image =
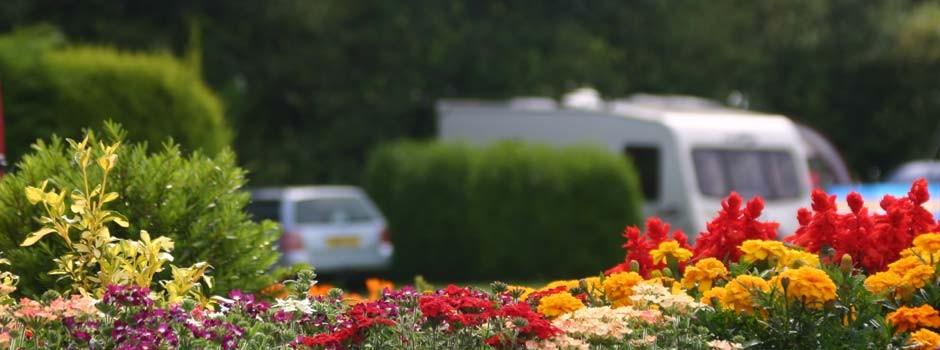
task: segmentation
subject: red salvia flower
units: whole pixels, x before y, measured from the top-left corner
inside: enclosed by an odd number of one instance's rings
[[[620,263],[605,271],[605,274],[609,275],[614,273],[630,271],[630,261],[636,261],[639,265],[639,269],[638,273],[647,279],[652,270],[664,268],[664,263],[654,265],[649,252],[658,247],[660,243],[669,240],[670,225],[664,222],[659,218],[655,217],[647,218],[646,225],[646,233],[642,234],[636,226],[630,226],[626,228],[622,235],[628,241],[621,246],[626,249],[626,256],[624,262]],[[672,232],[672,239],[676,240],[682,248],[692,250],[688,243],[688,237],[680,230],[676,230]],[[683,268],[685,264],[683,263],[679,268]]]
[[[755,197],[742,208],[743,199],[736,192],[732,192],[722,203],[722,208],[719,212],[717,217],[706,225],[707,232],[702,232],[696,240],[693,260],[711,257],[724,261],[737,262],[743,253],[737,247],[746,240],[758,239],[763,240],[776,240],[779,224],[775,222],[762,222],[758,220],[764,208],[763,200],[759,197]]]
[[[826,247],[831,247],[836,248],[835,242],[838,236],[837,232],[841,225],[841,218],[837,211],[835,202],[836,196],[834,195],[830,196],[820,189],[814,189],[811,195],[813,212],[811,217],[807,220],[806,216],[809,212],[802,208],[798,216],[801,225],[797,230],[795,234],[784,239],[784,241],[789,242],[802,247],[811,252],[817,253]]]
[[[819,189],[813,192],[813,211],[801,209],[797,217],[801,225],[795,235],[784,239],[815,253],[820,253],[826,246],[834,249],[835,254],[832,258],[838,259],[845,254],[851,255],[857,267],[865,268],[870,274],[885,270],[887,264],[898,259],[901,251],[909,247],[917,235],[937,229],[937,223],[930,212],[921,206],[929,199],[926,180],[921,179],[914,182],[907,196],[898,198],[888,195],[883,197],[880,204],[885,213],[870,215],[861,196],[853,191],[845,198],[852,212],[845,214],[838,214],[835,205],[835,196],[829,196]]]

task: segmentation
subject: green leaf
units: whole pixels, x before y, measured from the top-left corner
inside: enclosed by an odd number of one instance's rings
[[[33,245],[45,236],[51,233],[57,232],[53,228],[45,227],[30,234],[24,242],[19,245],[24,247]]]

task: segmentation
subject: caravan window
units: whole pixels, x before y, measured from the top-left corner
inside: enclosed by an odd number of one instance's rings
[[[792,156],[784,151],[749,150],[697,149],[693,151],[693,156],[699,188],[704,195],[716,197],[726,196],[732,191],[737,192],[746,198],[758,195],[768,200],[798,197],[800,188],[796,170]]]
[[[641,187],[645,200],[650,201],[658,199],[660,195],[659,191],[660,173],[660,153],[658,148],[654,146],[627,146],[624,153],[629,156],[632,160],[635,167],[640,178]]]

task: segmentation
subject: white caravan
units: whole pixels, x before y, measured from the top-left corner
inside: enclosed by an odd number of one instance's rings
[[[697,98],[638,95],[628,99],[609,101],[567,99],[561,108],[552,99],[524,98],[497,103],[471,100],[442,100],[437,105],[439,139],[447,141],[464,141],[473,144],[486,144],[502,140],[515,140],[544,143],[559,146],[593,144],[632,158],[640,176],[645,199],[644,216],[657,216],[695,238],[720,209],[720,201],[732,191],[738,191],[746,201],[757,194],[764,199],[765,209],[761,219],[780,222],[779,236],[793,234],[798,226],[796,210],[808,204],[811,187],[805,147],[794,123],[786,117],[725,108]]]

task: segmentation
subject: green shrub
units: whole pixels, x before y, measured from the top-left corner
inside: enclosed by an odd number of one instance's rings
[[[131,226],[125,229],[112,228],[114,237],[139,239],[138,234],[143,229],[156,236],[168,236],[176,242],[174,264],[186,266],[204,260],[214,267],[211,273],[217,285],[212,292],[217,294],[233,288],[257,290],[270,281],[265,274],[279,257],[274,245],[279,231],[272,222],[253,223],[242,210],[249,200],[247,193],[240,190],[245,182],[245,172],[236,166],[234,154],[227,149],[212,157],[196,152],[186,156],[170,141],[157,152],[149,152],[146,142],[126,145],[118,151],[119,162],[108,181],[109,188],[121,194],[121,200],[113,203],[110,208],[127,216]],[[65,248],[63,244],[54,240],[46,240],[26,249],[18,246],[27,235],[40,227],[37,221],[41,208],[28,204],[24,192],[25,186],[36,186],[46,179],[59,188],[78,188],[82,180],[81,174],[73,165],[68,148],[61,138],[54,137],[49,141],[38,140],[33,146],[33,152],[23,157],[12,173],[0,178],[0,228],[5,234],[0,236],[0,248],[13,263],[12,271],[21,276],[20,290],[29,295],[38,295],[57,283],[47,272],[54,267],[53,258],[59,256]],[[108,122],[102,138],[91,137],[104,142],[126,141],[124,131]]]
[[[594,275],[622,257],[620,232],[625,225],[640,223],[642,203],[636,175],[629,162],[604,150],[582,147],[556,149],[545,146],[504,143],[481,149],[452,144],[408,142],[381,147],[370,158],[364,176],[364,185],[387,215],[396,249],[393,270],[400,278],[420,273],[430,278],[443,279],[535,278],[540,279]]]
[[[104,47],[77,46],[66,48],[64,38],[54,30],[47,27],[33,27],[0,37],[0,80],[2,84],[6,120],[8,159],[16,161],[36,139],[49,137],[54,134],[64,137],[79,138],[79,130],[89,125],[98,125],[105,120],[115,120],[134,132],[133,138],[158,144],[171,136],[187,150],[199,149],[211,156],[227,147],[231,139],[231,131],[225,121],[221,103],[196,74],[177,59],[167,54],[131,54]]]

